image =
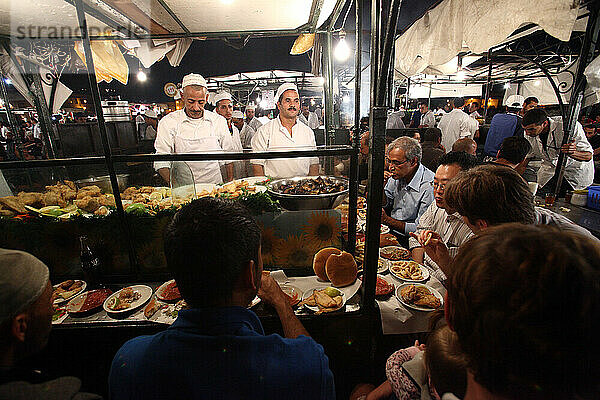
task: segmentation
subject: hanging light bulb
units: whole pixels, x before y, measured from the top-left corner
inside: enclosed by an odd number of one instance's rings
[[[466,76],[466,74],[464,70],[459,70],[456,74],[454,78],[455,80],[460,81],[464,81]]]
[[[138,81],[143,82],[145,82],[147,79],[147,75],[141,70],[139,70],[138,74],[137,72],[137,77]]]
[[[506,82],[504,85],[504,89],[509,89],[511,86],[509,82]]]
[[[350,54],[350,49],[345,39],[346,33],[342,28],[339,33],[339,40],[335,48],[334,53],[336,59],[341,62],[345,61],[349,58]]]
[[[12,81],[8,78],[4,78],[4,80],[5,84],[10,85],[12,84]]]
[[[349,103],[350,101],[350,96],[346,95],[344,96],[343,97],[343,102],[345,103]]]

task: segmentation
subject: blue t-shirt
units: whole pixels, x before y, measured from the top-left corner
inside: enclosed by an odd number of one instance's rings
[[[222,308],[183,310],[170,328],[153,336],[140,336],[125,343],[114,357],[109,377],[110,398],[114,400],[131,399],[335,399],[333,376],[322,347],[311,338],[303,336],[293,339],[284,338],[276,334],[265,336],[262,325],[255,313],[242,307],[226,307]]]
[[[514,114],[502,113],[494,115],[485,141],[484,150],[485,155],[496,157],[502,143],[505,138],[513,136],[523,136],[523,129],[521,124],[522,118]]]

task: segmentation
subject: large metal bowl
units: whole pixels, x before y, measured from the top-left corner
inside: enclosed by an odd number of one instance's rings
[[[317,210],[330,209],[334,207],[336,200],[348,192],[348,179],[331,176],[321,176],[321,178],[335,181],[344,184],[345,189],[341,191],[327,194],[311,195],[303,195],[287,194],[281,193],[279,189],[282,185],[304,181],[317,178],[317,176],[312,177],[297,177],[274,180],[268,186],[268,192],[274,199],[278,200],[281,206],[288,210]]]
[[[78,189],[88,186],[94,185],[99,187],[104,193],[113,193],[110,178],[107,174],[106,176],[93,177],[85,179],[75,181],[75,184]],[[117,174],[117,180],[120,192],[123,192],[127,187],[128,180],[129,174]]]

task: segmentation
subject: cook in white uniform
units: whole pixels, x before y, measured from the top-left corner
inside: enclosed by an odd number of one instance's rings
[[[156,154],[205,153],[209,152],[236,151],[234,144],[225,119],[217,114],[203,109],[207,99],[207,86],[206,81],[200,74],[189,74],[184,77],[182,83],[182,97],[184,104],[184,109],[169,113],[159,121],[155,144]],[[196,183],[223,183],[219,161],[195,161],[187,163]],[[154,167],[167,182],[171,182],[171,169],[180,163],[165,162],[155,162]],[[230,162],[226,167],[226,176],[228,182],[233,176],[233,166]]]
[[[242,144],[240,138],[240,133],[236,126],[232,124],[232,120],[233,106],[231,93],[224,91],[218,93],[214,96],[215,112],[226,119],[229,131],[232,137],[234,148],[236,152],[242,152],[243,150]],[[237,179],[243,178],[247,176],[245,173],[244,163],[242,160],[233,162],[234,170],[234,178]]]
[[[251,141],[254,136],[257,132],[244,121],[244,115],[240,110],[236,110],[232,112],[232,124],[238,129],[241,142],[243,149],[251,149]]]
[[[246,114],[246,122],[250,127],[256,131],[263,125],[255,115],[255,111],[256,107],[253,105],[248,105],[245,110]]]
[[[260,127],[251,142],[253,151],[257,152],[295,150],[316,150],[316,145],[314,133],[310,127],[297,121],[298,114],[300,106],[298,89],[294,83],[283,83],[276,92],[277,105],[279,116]],[[276,178],[282,178],[298,176],[317,175],[319,171],[319,157],[302,158],[259,160],[252,160],[254,176],[261,176],[265,175]]]
[[[319,121],[317,115],[314,113],[309,111],[309,105],[307,104],[303,104],[301,110],[301,112],[298,116],[298,120],[308,126],[312,129],[315,129],[319,127]]]

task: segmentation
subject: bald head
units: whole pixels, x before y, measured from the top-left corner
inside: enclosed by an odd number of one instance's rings
[[[477,144],[473,139],[469,138],[463,138],[458,140],[454,143],[452,147],[452,151],[462,151],[468,154],[474,155],[475,157],[477,149]]]

